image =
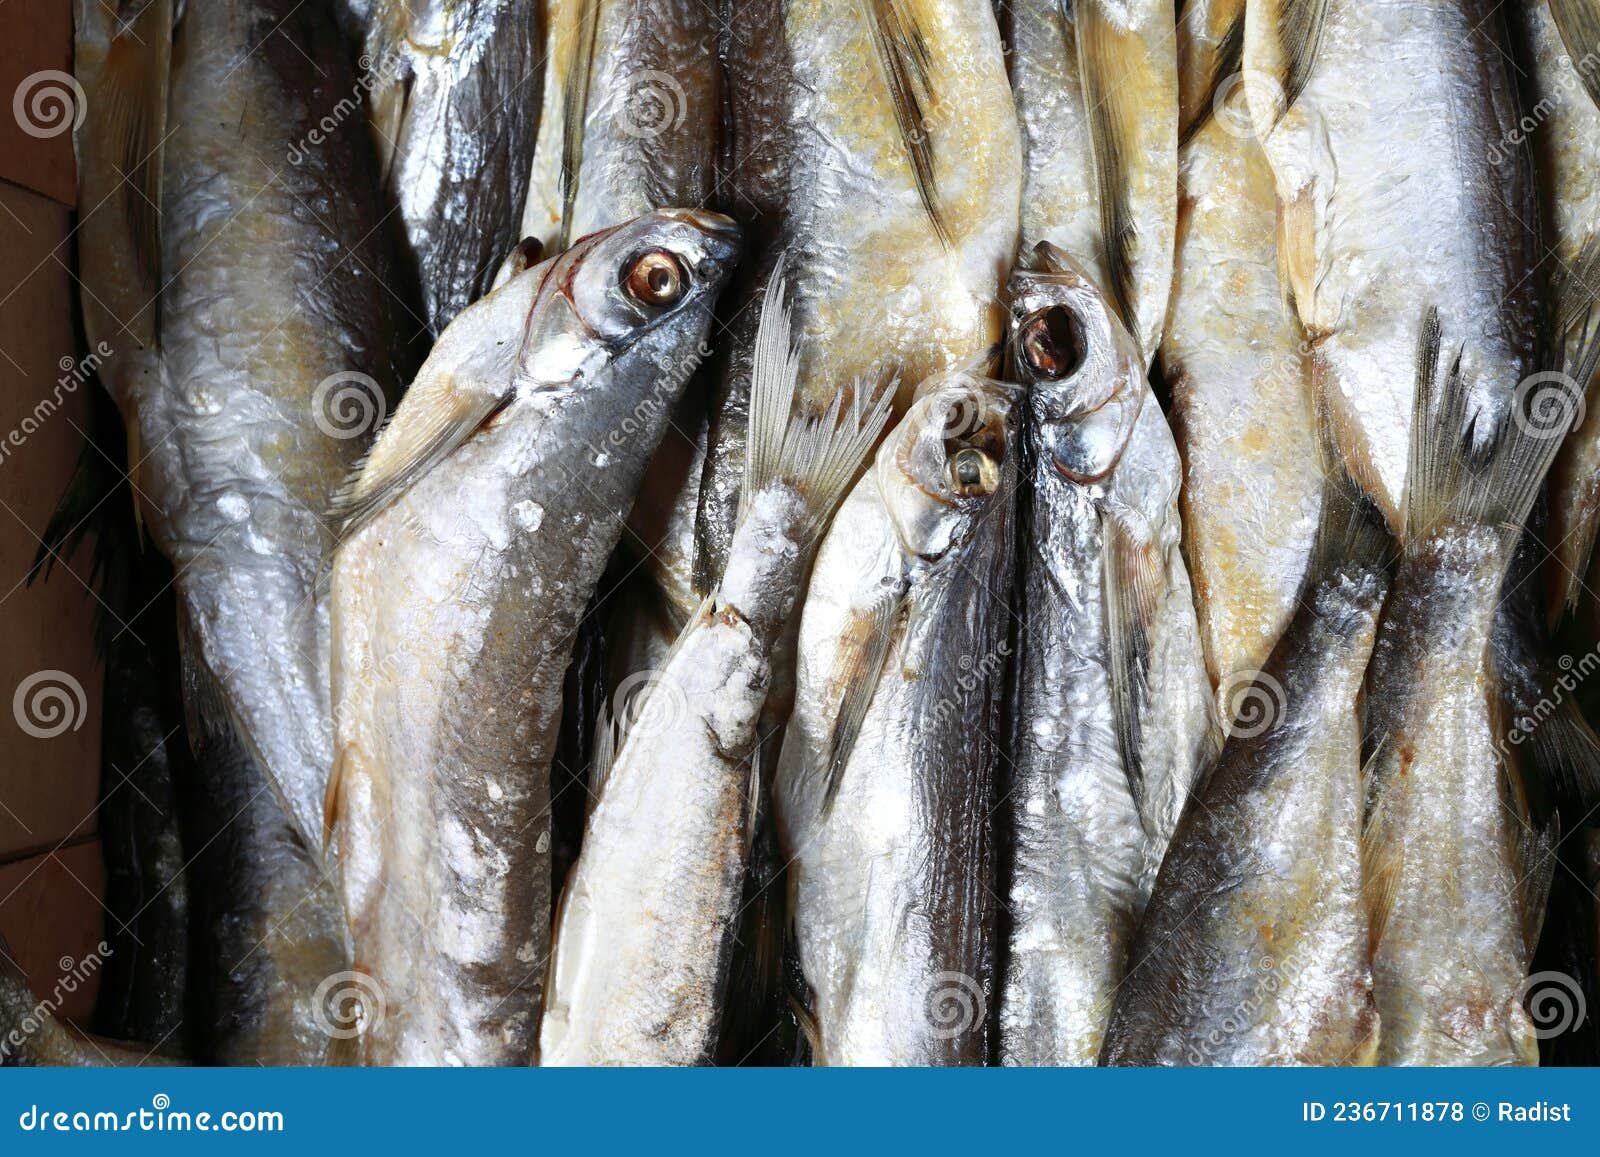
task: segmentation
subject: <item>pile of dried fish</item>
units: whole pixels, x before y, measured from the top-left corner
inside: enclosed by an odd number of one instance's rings
[[[85,466],[51,538],[92,507],[109,585],[157,646],[108,652],[107,760],[150,765],[146,810],[107,813],[113,912],[139,918],[127,959],[177,962],[116,973],[89,1034],[36,1011],[20,977],[0,976],[0,1020],[35,1024],[7,1061],[361,1064],[1281,1065],[1595,1063],[1600,851],[1600,685],[1600,600],[1590,584],[1600,512],[1600,438],[1582,413],[1600,355],[1600,4],[1590,0],[722,0],[549,0],[78,2],[80,253],[85,335],[114,351],[99,371],[126,429],[125,471]]]

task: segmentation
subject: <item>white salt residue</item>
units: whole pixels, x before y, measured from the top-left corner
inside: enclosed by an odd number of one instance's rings
[[[544,510],[540,505],[530,499],[526,499],[513,505],[511,512],[513,519],[524,530],[530,532],[536,531],[542,523],[544,516]]]

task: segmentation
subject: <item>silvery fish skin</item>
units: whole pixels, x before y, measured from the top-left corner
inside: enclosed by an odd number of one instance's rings
[[[1600,25],[1573,23],[1567,27],[1575,42],[1568,44],[1547,0],[1524,0],[1509,6],[1513,25],[1521,35],[1536,102],[1526,115],[1534,127],[1528,138],[1547,199],[1544,242],[1552,252],[1558,277],[1584,276],[1582,257],[1584,246],[1600,228],[1600,111],[1593,94],[1600,79],[1600,43],[1583,43],[1578,36],[1600,32]],[[1550,567],[1552,616],[1578,605],[1600,521],[1600,422],[1578,421],[1552,469],[1547,540],[1554,546],[1555,562]],[[1568,334],[1566,370],[1573,369],[1578,340]],[[1569,0],[1562,8],[1592,8],[1592,3]],[[1515,147],[1508,142],[1499,149],[1509,159]]]
[[[1514,745],[1508,741],[1492,662],[1492,634],[1517,536],[1560,440],[1527,424],[1519,411],[1488,435],[1489,457],[1472,459],[1478,431],[1472,386],[1459,371],[1471,361],[1453,345],[1445,349],[1436,315],[1423,319],[1406,519],[1410,538],[1385,609],[1366,677],[1367,838],[1373,847],[1369,860],[1385,878],[1374,913],[1373,979],[1382,1022],[1379,1063],[1390,1065],[1537,1064],[1537,1039],[1521,997],[1548,888],[1550,851],[1530,819]]]
[[[1384,1064],[1534,1064],[1538,1045],[1519,994],[1531,950],[1518,897],[1522,870],[1513,860],[1518,826],[1503,796],[1499,735],[1486,707],[1486,650],[1503,561],[1491,535],[1452,528],[1431,537],[1398,576],[1368,677],[1368,730],[1377,753],[1372,776],[1386,838],[1403,858],[1395,906],[1374,957],[1374,972],[1383,1025],[1380,1060]]]
[[[198,1058],[210,1064],[315,1066],[328,1063],[336,1034],[349,1031],[348,1010],[338,999],[344,992],[361,992],[349,970],[347,934],[337,892],[317,857],[310,854],[219,703],[220,692],[204,667],[193,660],[193,632],[180,624],[188,731],[204,784],[189,793],[188,830],[192,838],[193,917],[197,943],[193,984],[199,1023],[190,1027]]]
[[[990,828],[999,763],[999,699],[1006,660],[1016,472],[1016,388],[960,373],[928,381],[836,518],[809,584],[800,633],[796,705],[787,730],[774,788],[776,818],[789,865],[790,905],[811,1006],[815,1063],[830,1065],[980,1065],[987,1062],[993,1001],[994,856]]]
[[[732,550],[722,580],[684,629],[624,730],[615,756],[601,761],[583,845],[562,897],[540,1045],[540,1064],[709,1064],[716,1050],[757,802],[756,758],[773,669],[787,657],[778,647],[810,568],[819,538],[888,416],[887,390],[872,400],[861,383],[820,417],[792,416],[797,364],[790,341],[791,316],[779,269],[764,301],[752,413],[752,455]]]
[[[1185,467],[1182,506],[1185,546],[1210,676],[1216,685],[1229,685],[1260,668],[1294,611],[1315,535],[1322,480],[1313,421],[1306,349],[1291,310],[1283,301],[1277,274],[1276,205],[1271,171],[1254,137],[1240,87],[1213,114],[1211,107],[1182,150],[1177,260],[1169,318],[1159,355],[1172,400],[1169,414]]]
[[[334,538],[324,514],[387,405],[396,373],[386,277],[390,276],[365,128],[356,119],[334,122],[334,103],[355,87],[344,39],[323,9],[286,0],[188,5],[177,29],[163,182],[162,263],[167,281],[161,304],[162,375],[120,400],[146,454],[136,477],[153,537],[174,564],[199,663],[220,683],[229,715],[309,848],[321,848],[322,802],[332,758],[325,603],[315,595],[318,572]],[[307,135],[327,118],[338,126],[313,147]],[[300,165],[287,157],[303,148]]]
[[[330,808],[356,962],[383,995],[385,1017],[368,1023],[361,1042],[368,1064],[516,1064],[532,1059],[550,928],[549,768],[561,712],[562,681],[580,616],[611,552],[675,396],[648,404],[665,386],[657,362],[704,339],[715,299],[738,252],[738,228],[718,215],[673,209],[593,235],[560,257],[524,272],[462,313],[439,341],[345,503],[345,536],[333,572],[338,761]]]
[[[720,571],[731,532],[743,460],[756,310],[748,307],[779,255],[786,255],[799,328],[801,402],[820,413],[843,385],[891,361],[901,367],[904,407],[911,385],[939,372],[964,366],[1000,340],[1004,317],[997,297],[1017,244],[1022,171],[1019,132],[993,8],[987,0],[748,0],[733,7],[729,48],[731,124],[728,212],[756,215],[762,243],[743,290],[730,295],[729,331],[724,334],[697,528],[696,576],[704,588]]]
[[[540,239],[547,253],[558,252],[577,238],[661,207],[704,205],[710,195],[720,88],[715,52],[714,6],[694,0],[551,0],[547,5],[548,53],[545,59],[544,106],[521,225],[522,236]]]
[[[436,336],[461,309],[487,291],[501,261],[520,239],[517,224],[526,192],[540,112],[542,76],[539,60],[541,6],[514,0],[378,0],[368,18],[364,60],[371,100],[370,115],[386,193],[397,203],[406,241],[405,263],[413,270],[421,291],[427,328]]]
[[[545,104],[521,228],[553,254],[571,240],[663,206],[707,205],[712,191],[720,101],[714,6],[695,0],[551,0],[545,76]],[[641,565],[615,601],[607,633],[622,644],[613,650],[618,686],[630,675],[656,668],[703,596],[692,584],[694,522],[705,442],[705,397],[694,377],[710,350],[703,345],[676,352],[661,374],[687,382],[629,520],[620,548]]]
[[[1529,370],[1535,335],[1534,184],[1526,150],[1516,146],[1496,164],[1495,153],[1513,139],[1519,114],[1502,14],[1496,0],[1432,3],[1403,0],[1266,0],[1248,5],[1244,53],[1247,100],[1275,179],[1280,209],[1279,250],[1287,286],[1310,343],[1314,389],[1332,416],[1339,448],[1351,472],[1383,509],[1398,534],[1414,385],[1409,371],[1425,309],[1438,307],[1447,330],[1476,333],[1465,370],[1483,437],[1509,412],[1514,391]],[[1393,67],[1373,69],[1373,45],[1380,45]]]
[[[1044,240],[1067,252],[1108,295],[1149,360],[1154,357],[1164,326],[1173,272],[1179,129],[1179,84],[1173,4],[1168,0],[1024,0],[1011,4],[1014,88],[1023,136],[1025,162],[1021,220],[1023,251]]]
[[[1107,1065],[1370,1065],[1377,1051],[1379,1026],[1370,966],[1367,898],[1363,892],[1360,692],[1389,580],[1385,569],[1391,541],[1375,508],[1362,509],[1353,487],[1329,494],[1319,554],[1294,617],[1262,667],[1239,692],[1241,711],[1216,765],[1197,788],[1169,846],[1133,945],[1129,974],[1119,989],[1101,1060]]]
[[[1011,279],[1013,359],[1030,390],[1026,432],[1031,490],[1022,517],[1012,779],[1006,805],[1015,840],[1009,957],[1000,1006],[1001,1058],[1006,1064],[1095,1064],[1115,990],[1124,976],[1130,938],[1191,785],[1215,754],[1216,732],[1190,586],[1179,549],[1180,461],[1169,430],[1144,376],[1143,356],[1104,298],[1064,254],[1043,245],[1034,255],[1039,272],[1019,271]]]

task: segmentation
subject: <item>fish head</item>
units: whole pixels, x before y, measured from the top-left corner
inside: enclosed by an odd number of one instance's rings
[[[520,276],[540,278],[523,340],[519,390],[578,389],[610,370],[652,367],[680,387],[694,369],[681,363],[706,356],[702,344],[717,296],[732,275],[741,247],[741,228],[730,218],[709,211],[669,209],[653,212],[577,240],[567,252]]]
[[[928,378],[918,388],[911,406],[879,449],[873,469],[888,516],[906,555],[932,561],[967,541],[1014,486],[1017,387],[960,370]]]
[[[1080,485],[1100,482],[1114,470],[1130,440],[1147,391],[1143,357],[1137,343],[1093,281],[1065,253],[1045,241],[1036,246],[1030,266],[1013,271],[1009,283],[1011,306],[1008,340],[1014,376],[1028,389],[1028,444],[1035,461]]]

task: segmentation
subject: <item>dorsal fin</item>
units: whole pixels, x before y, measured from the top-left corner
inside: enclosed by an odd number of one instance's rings
[[[915,10],[915,0],[864,0],[899,130],[924,210],[941,244],[948,249],[950,242],[939,196],[934,159],[925,110],[936,106],[939,98],[934,81],[932,56]]]

